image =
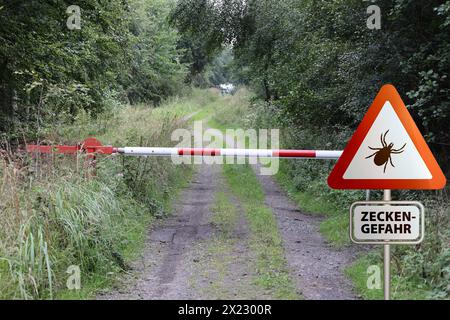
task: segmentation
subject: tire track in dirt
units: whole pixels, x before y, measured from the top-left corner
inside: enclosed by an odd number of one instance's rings
[[[221,174],[221,167],[217,165],[201,165],[188,188],[183,191],[174,208],[174,215],[153,225],[145,244],[145,250],[140,260],[136,261],[131,265],[132,271],[129,275],[124,277],[118,287],[111,292],[98,295],[98,299],[118,300],[139,299],[244,299],[271,299],[270,293],[254,284],[255,270],[253,263],[255,258],[249,250],[249,231],[246,219],[239,202],[228,190]],[[221,214],[214,211],[218,191],[225,195],[233,208],[236,221],[233,225],[231,232],[225,232],[214,222],[214,215]]]
[[[322,220],[320,216],[307,214],[300,211],[296,205],[291,201],[272,176],[260,174],[261,164],[251,165],[265,194],[265,205],[271,209],[277,221],[280,233],[282,237],[285,254],[290,271],[291,277],[295,282],[297,289],[305,299],[324,300],[350,300],[359,299],[353,291],[353,286],[350,280],[344,275],[344,269],[355,261],[361,250],[353,246],[334,248],[330,246],[320,232],[319,228]],[[225,136],[225,140],[228,146],[234,146],[235,142],[233,138]]]
[[[239,201],[231,192],[225,183],[220,183],[220,200],[214,208],[213,220],[217,229],[213,237],[207,242],[202,242],[197,245],[196,251],[201,263],[197,272],[191,279],[193,287],[200,292],[205,299],[218,299],[267,300],[273,298],[270,291],[264,289],[255,283],[257,272],[255,267],[256,261],[256,256],[250,249],[250,232],[246,215]],[[228,208],[223,208],[223,196]]]
[[[174,215],[155,224],[149,234],[145,246],[145,250],[140,260],[132,264],[133,274],[125,278],[120,288],[110,293],[99,297],[101,299],[196,299],[201,298],[191,288],[187,281],[196,271],[196,265],[199,261],[193,256],[192,248],[196,242],[211,238],[214,229],[210,221],[211,213],[210,209],[214,203],[217,186],[217,179],[220,167],[201,165],[189,187],[183,191],[174,208]]]
[[[360,251],[354,247],[332,248],[320,233],[319,228],[322,218],[316,215],[302,213],[271,176],[264,176],[259,174],[259,166],[255,165],[253,168],[266,196],[265,204],[271,208],[277,220],[280,232],[284,241],[285,255],[291,271],[291,275],[305,299],[324,300],[331,299],[335,300],[356,299],[351,282],[344,274],[344,268],[348,266],[354,261]]]

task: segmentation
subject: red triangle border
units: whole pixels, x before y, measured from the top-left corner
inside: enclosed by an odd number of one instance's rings
[[[388,84],[383,86],[344,150],[342,155],[338,160],[328,178],[328,183],[331,188],[336,189],[441,189],[445,187],[446,183],[446,179],[441,169],[407,109],[398,92],[393,85]],[[383,107],[386,101],[389,101],[417,149],[425,164],[428,168],[432,176],[432,179],[343,179],[343,176],[375,120]]]

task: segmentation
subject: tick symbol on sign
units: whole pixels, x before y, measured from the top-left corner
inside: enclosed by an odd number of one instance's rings
[[[364,159],[368,159],[374,157],[374,163],[378,166],[384,166],[383,174],[384,172],[385,174],[388,161],[392,167],[395,167],[392,161],[391,154],[398,154],[403,153],[406,143],[402,147],[398,149],[394,149],[394,145],[392,142],[387,145],[386,137],[389,131],[388,129],[384,134],[381,134],[380,139],[382,146],[381,148],[374,148],[369,146],[369,150],[377,151]]]

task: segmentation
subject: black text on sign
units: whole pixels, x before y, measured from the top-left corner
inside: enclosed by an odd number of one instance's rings
[[[418,243],[422,241],[424,224],[423,223],[423,207],[419,202],[402,203],[378,203],[370,202],[368,203],[356,203],[352,206],[350,222],[351,226],[351,238],[353,242],[360,243],[376,243],[388,241],[410,243]]]

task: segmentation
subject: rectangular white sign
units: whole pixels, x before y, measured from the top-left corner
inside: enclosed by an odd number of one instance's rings
[[[419,243],[423,240],[424,230],[424,210],[423,205],[418,202],[357,202],[352,205],[350,213],[350,236],[352,241],[356,243],[387,243],[385,242],[412,244]]]

